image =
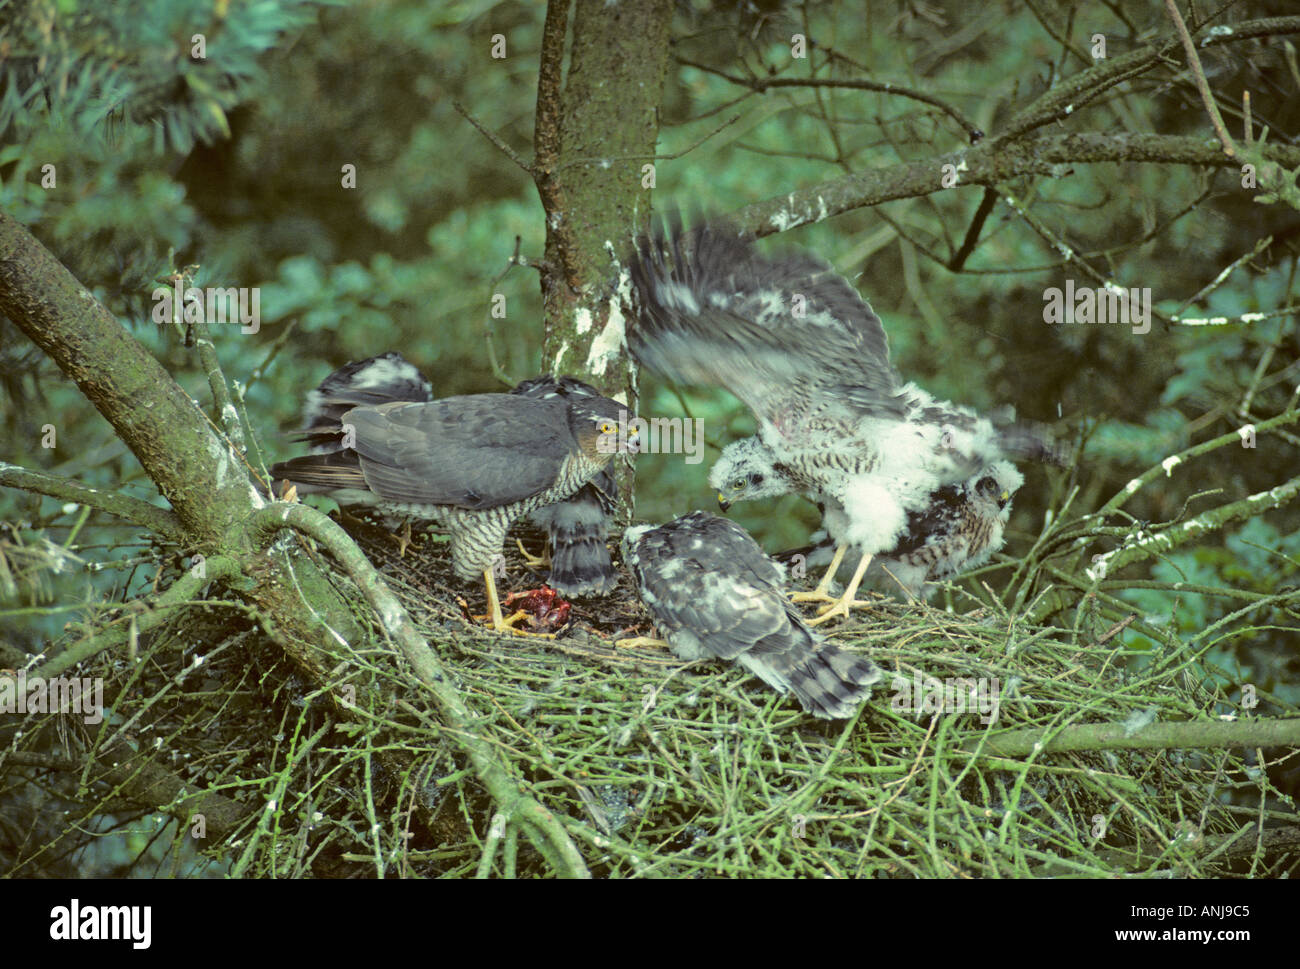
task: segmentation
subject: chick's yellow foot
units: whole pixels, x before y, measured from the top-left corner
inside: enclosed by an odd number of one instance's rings
[[[629,648],[650,647],[661,648],[667,650],[671,650],[670,645],[666,641],[652,637],[638,636],[625,639],[619,640],[614,643],[614,648]]]
[[[838,599],[825,592],[818,589],[805,592],[797,592],[791,593],[789,597],[790,601],[799,603],[810,602],[837,603]]]
[[[544,548],[542,556],[534,556],[526,550],[522,544],[521,540],[516,539],[516,544],[523,558],[525,566],[531,569],[549,569],[551,565],[550,556]]]
[[[813,626],[821,624],[836,616],[849,617],[851,609],[855,606],[867,606],[868,603],[856,601],[855,597],[864,575],[872,559],[872,555],[866,553],[861,559],[849,584],[841,597],[837,600],[832,600],[832,604],[820,610],[817,618],[808,621],[806,625]]]
[[[805,624],[811,627],[817,626],[833,618],[840,617],[849,618],[852,608],[870,608],[872,604],[866,601],[841,597],[837,599],[831,599],[831,604],[822,608],[816,618],[805,620]]]
[[[829,588],[843,560],[846,549],[846,545],[839,545],[836,549],[833,559],[818,585],[811,592],[795,592],[790,597],[791,602],[816,602],[835,603],[839,601],[829,595]]]

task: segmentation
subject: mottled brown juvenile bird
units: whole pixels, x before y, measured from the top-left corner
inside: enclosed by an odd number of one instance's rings
[[[1012,495],[1022,486],[1024,478],[1012,464],[1000,460],[960,483],[945,485],[934,490],[925,508],[909,512],[905,530],[893,546],[878,552],[864,578],[880,578],[885,589],[901,587],[909,596],[924,597],[926,584],[946,580],[983,565],[1004,545],[1004,528],[1010,516]],[[711,478],[724,511],[736,502],[799,492],[800,485],[755,437],[729,447],[714,468]],[[794,555],[802,555],[804,566],[830,566],[817,590],[806,597],[815,602],[825,595],[844,555],[841,537],[848,521],[843,508],[832,502],[822,504],[825,540],[777,556],[783,562],[794,561]]]
[[[716,659],[733,660],[782,693],[792,693],[806,711],[820,718],[837,719],[852,717],[882,673],[869,659],[841,650],[812,631],[784,595],[785,569],[768,557],[744,529],[728,519],[697,511],[660,526],[636,526],[625,530],[622,555],[636,580],[640,597],[675,655],[687,660]]]

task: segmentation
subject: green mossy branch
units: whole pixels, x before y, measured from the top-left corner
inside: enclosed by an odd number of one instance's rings
[[[1021,757],[1039,753],[1090,750],[1130,750],[1300,746],[1300,719],[1244,719],[1227,722],[1214,720],[1152,723],[1135,731],[1122,723],[1069,725],[1058,730],[1033,728],[990,735],[980,744],[979,753],[990,756]]]
[[[100,510],[140,526],[170,541],[180,543],[185,539],[184,531],[178,518],[170,511],[132,497],[87,486],[68,479],[0,462],[0,486],[6,486],[83,505]]]

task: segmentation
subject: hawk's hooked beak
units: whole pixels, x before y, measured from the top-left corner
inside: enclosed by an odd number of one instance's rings
[[[720,491],[717,496],[717,500],[720,507],[723,512],[728,511],[731,506],[732,502],[728,501]]]

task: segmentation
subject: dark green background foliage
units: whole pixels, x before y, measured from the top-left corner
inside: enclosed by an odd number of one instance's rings
[[[153,280],[175,266],[199,264],[198,285],[262,286],[263,329],[255,335],[219,332],[219,353],[229,373],[245,379],[292,322],[294,331],[246,400],[273,457],[286,452],[275,432],[292,425],[303,391],[336,365],[392,347],[404,351],[447,394],[497,389],[484,349],[490,295],[505,294],[508,316],[494,324],[496,352],[512,380],[540,369],[539,296],[533,272],[516,267],[493,289],[520,236],[523,254],[539,257],[545,227],[529,181],[452,108],[456,98],[526,158],[531,140],[540,21],[534,4],[410,2],[350,7],[192,2],[8,4],[0,205],[29,224],[200,399],[203,380],[174,333],[148,321]],[[937,394],[982,408],[1012,402],[1021,414],[1091,432],[1080,476],[1083,507],[1094,508],[1136,473],[1189,443],[1238,425],[1232,413],[1266,348],[1276,347],[1271,372],[1295,360],[1294,319],[1133,335],[1121,327],[1050,327],[1041,321],[1042,291],[1072,274],[1006,206],[998,206],[963,274],[947,272],[924,253],[946,256],[958,246],[979,191],[971,188],[855,212],[767,243],[815,248],[854,280],[884,319],[902,372]],[[1122,285],[1151,287],[1157,306],[1169,313],[1269,231],[1280,244],[1212,294],[1196,316],[1266,311],[1293,301],[1296,213],[1256,205],[1232,178],[1174,166],[1093,166],[1029,188],[1038,219],[1079,250],[1099,257]],[[661,155],[684,152],[731,116],[739,119],[680,157],[658,162],[658,197],[724,211],[844,173],[958,148],[953,122],[923,105],[866,92],[791,90],[735,103],[736,87],[696,68],[671,70],[662,115]],[[789,34],[798,31],[891,79],[950,97],[987,131],[1062,71],[1058,44],[1013,4],[936,6],[923,18],[886,4],[816,4],[735,25],[734,13],[697,3],[678,10],[679,56],[735,73],[739,64],[786,66]],[[6,327],[3,418],[11,459],[106,484],[133,475],[132,461],[80,396]],[[1218,488],[1230,498],[1267,488],[1297,468],[1296,447],[1271,438],[1261,448],[1213,454],[1141,495],[1129,511],[1152,522],[1172,519],[1192,492]],[[1295,511],[1280,511],[1248,528],[1232,546],[1177,554],[1158,569],[1272,590],[1296,576],[1279,537],[1295,533]],[[1277,141],[1296,128],[1300,105],[1279,44],[1207,52],[1206,72],[1229,105],[1248,87]],[[713,449],[699,466],[653,455],[639,462],[637,513],[653,520],[711,504],[705,478]],[[1135,104],[1143,127],[1170,134],[1205,130],[1192,91],[1153,85],[1138,97],[1092,112],[1082,129],[1122,131]],[[1076,15],[1080,36],[1105,33],[1113,57],[1164,24],[1157,4],[1125,7],[1126,24],[1102,4],[1085,4]],[[734,512],[772,548],[803,541],[817,516],[811,505],[791,499]],[[714,446],[750,430],[749,416],[724,394],[685,396]],[[1036,468],[1018,500],[1012,536],[1037,532],[1050,495]],[[70,523],[48,502],[8,494],[9,514],[50,524],[52,538]],[[652,377],[644,378],[644,414],[680,414],[683,400]],[[1282,378],[1255,397],[1256,414],[1280,411],[1296,381]],[[1173,622],[1193,628],[1217,613],[1212,603],[1180,600]],[[190,33],[209,36],[207,62],[179,56]],[[57,418],[61,447],[43,453],[38,428]],[[1173,601],[1148,594],[1136,601],[1168,619]],[[1241,18],[1281,13],[1285,4],[1249,4]],[[509,38],[504,61],[485,55],[496,33]],[[357,189],[340,188],[342,165],[357,165]],[[58,189],[39,187],[44,164],[56,165]],[[1247,541],[1280,552],[1242,557]]]
[[[543,370],[537,273],[507,264],[514,250],[540,260],[546,233],[532,181],[455,111],[455,100],[524,158],[531,158],[542,13],[539,3],[403,1],[379,4],[182,0],[13,0],[0,6],[0,205],[38,235],[200,401],[207,402],[206,378],[175,330],[150,322],[155,279],[196,263],[198,285],[262,287],[262,330],[249,336],[228,325],[213,334],[225,372],[246,387],[247,412],[269,460],[284,458],[305,390],[346,361],[397,348],[424,370],[440,395],[501,389],[487,352],[489,332],[504,376],[515,381]],[[1007,403],[1086,445],[1069,475],[1027,467],[1006,552],[1021,555],[1072,484],[1081,488],[1070,513],[1090,512],[1168,454],[1235,429],[1248,386],[1254,421],[1285,411],[1300,379],[1294,314],[1214,327],[1052,327],[1042,322],[1043,289],[1083,278],[1009,207],[999,201],[961,273],[942,265],[960,245],[983,190],[974,186],[860,209],[761,243],[771,253],[795,245],[818,251],[855,282],[885,322],[901,372],[938,395],[984,409]],[[967,138],[953,120],[925,104],[866,91],[789,88],[754,96],[697,64],[736,75],[826,76],[827,49],[837,52],[839,73],[893,81],[946,99],[992,134],[1023,104],[1091,62],[1066,52],[1023,4],[894,3],[712,4],[679,2],[661,120],[655,206],[676,202],[723,213],[845,174],[960,150]],[[1234,175],[1172,164],[1078,165],[1056,177],[1008,185],[1045,228],[1125,287],[1150,287],[1157,310],[1199,316],[1268,312],[1299,302],[1300,217],[1285,205],[1260,206]],[[11,550],[0,621],[7,644],[34,652],[85,606],[132,596],[151,579],[138,529],[9,489],[0,494],[10,545],[65,544],[75,528],[87,565],[123,560],[124,569],[23,569]],[[3,459],[155,500],[155,490],[109,427],[53,365],[4,321],[0,368]],[[1245,605],[1242,596],[1173,592],[1172,582],[1274,595],[1300,579],[1300,510],[1292,503],[1124,574],[1160,585],[1120,592],[1153,628],[1185,637]],[[753,429],[748,413],[724,393],[668,386],[643,373],[641,414],[703,417],[710,446],[701,465],[652,454],[637,461],[636,516],[653,521],[714,504],[705,477],[718,446]],[[1265,490],[1300,473],[1297,437],[1261,436],[1255,449],[1225,447],[1179,466],[1125,506],[1136,519],[1156,525]],[[1300,78],[1280,39],[1204,49],[1204,68],[1236,135],[1244,89],[1271,143],[1295,145],[1300,129]],[[1296,609],[1272,605],[1227,628],[1214,656],[1225,671],[1293,704],[1300,700]],[[1123,85],[1060,130],[1210,134],[1194,88],[1149,75]],[[1098,32],[1114,57],[1169,29],[1161,3],[1048,5],[1083,55]],[[733,510],[770,550],[802,542],[818,523],[815,508],[795,498]],[[1197,304],[1183,304],[1268,234],[1274,242]],[[1237,4],[1229,22],[1294,12],[1279,2]],[[790,34],[814,38],[810,61],[790,63]],[[207,60],[185,57],[194,32],[207,35]],[[505,295],[507,317],[489,320],[492,293]],[[43,424],[57,426],[57,449],[40,447]],[[507,58],[488,56],[494,34],[507,37]],[[1095,539],[1085,554],[1110,551],[1120,538]],[[356,189],[341,187],[343,165],[356,165]],[[40,187],[43,165],[56,168],[57,187]],[[996,591],[1003,570],[982,576]]]

